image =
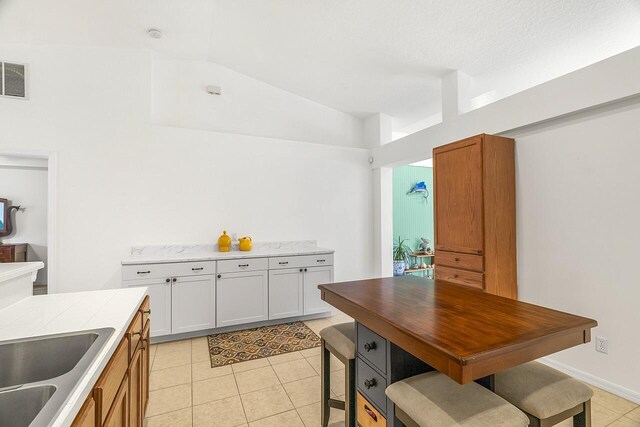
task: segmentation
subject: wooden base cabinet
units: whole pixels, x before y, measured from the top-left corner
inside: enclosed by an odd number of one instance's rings
[[[124,336],[72,424],[73,427],[142,427],[149,397],[149,345],[150,319],[149,297],[146,297],[128,328]]]
[[[517,295],[515,200],[515,140],[507,138],[483,134],[439,147],[433,150],[436,267],[435,272],[436,279],[481,289],[489,293],[515,299]]]
[[[364,397],[358,391],[356,394],[356,403],[357,425],[363,427],[386,427],[387,423],[385,417]]]

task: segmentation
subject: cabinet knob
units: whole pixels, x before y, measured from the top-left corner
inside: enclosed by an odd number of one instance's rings
[[[369,389],[375,387],[377,384],[375,378],[373,378],[369,380],[365,380],[364,383],[365,388]]]
[[[218,279],[222,278],[222,277],[219,273],[217,276]]]
[[[306,268],[304,268],[304,271],[306,272],[309,270]]]
[[[377,346],[375,342],[368,342],[364,344],[364,349],[368,352],[376,349]]]
[[[299,271],[302,272],[305,270],[302,268],[300,268]]]
[[[167,278],[166,281],[166,283],[170,283],[171,279],[169,278]]]
[[[174,284],[177,280],[178,279],[174,277],[173,279],[172,277],[172,282],[174,282]]]

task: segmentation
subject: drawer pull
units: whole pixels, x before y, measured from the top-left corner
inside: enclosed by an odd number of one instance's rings
[[[241,268],[245,267],[247,267],[250,265],[248,264],[240,264],[237,266]]]
[[[286,265],[289,263],[286,261],[284,262],[279,262],[279,265]]]
[[[146,314],[148,315],[151,314],[151,309],[147,310],[145,310],[141,313]]]
[[[370,417],[376,422],[379,420],[377,420],[377,416],[365,403],[364,408],[365,410]]]
[[[365,388],[369,389],[375,387],[376,387],[377,383],[375,379],[376,378],[373,378],[369,380],[365,380],[364,383]]]
[[[140,331],[136,332],[132,332],[131,335],[134,336],[141,336],[142,334],[142,332]]]
[[[326,260],[324,259],[319,259],[316,261],[320,263],[321,262],[326,262]]]
[[[368,342],[364,344],[364,349],[368,352],[369,352],[376,349],[377,346],[375,342]]]
[[[149,274],[152,272],[150,271],[139,271],[136,273],[140,275],[143,274]]]
[[[205,269],[203,267],[199,267],[197,268],[192,268],[192,271],[201,271]]]

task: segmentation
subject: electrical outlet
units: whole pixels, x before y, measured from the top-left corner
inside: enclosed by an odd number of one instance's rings
[[[608,339],[604,338],[605,337],[596,336],[595,341],[596,351],[603,353],[608,354]]]

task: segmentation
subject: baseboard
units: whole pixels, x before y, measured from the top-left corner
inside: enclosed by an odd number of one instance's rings
[[[636,403],[640,405],[640,392],[634,391],[619,385],[595,376],[567,365],[545,357],[538,360],[545,364],[584,382]]]

